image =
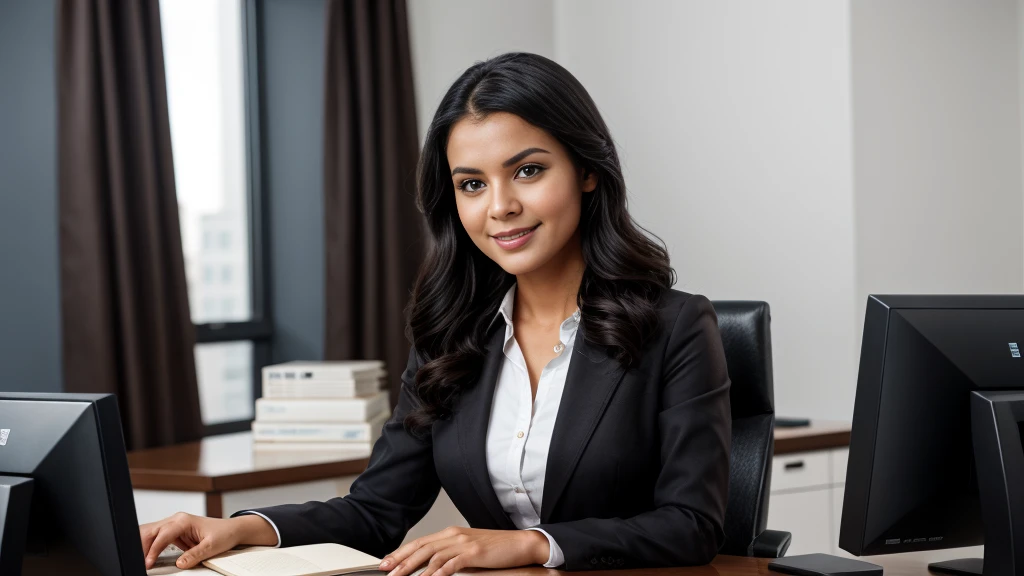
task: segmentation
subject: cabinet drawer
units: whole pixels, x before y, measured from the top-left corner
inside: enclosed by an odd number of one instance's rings
[[[772,467],[771,492],[830,485],[830,461],[828,451],[815,451],[773,457]]]
[[[831,482],[834,484],[845,484],[847,472],[847,465],[849,453],[849,448],[839,448],[831,450],[832,466],[832,473]]]
[[[831,489],[825,486],[817,489],[770,495],[768,515],[768,529],[792,532],[792,542],[786,556],[823,552],[828,553],[833,551],[831,521],[832,514]]]

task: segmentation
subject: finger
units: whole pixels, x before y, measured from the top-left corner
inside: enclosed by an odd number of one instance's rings
[[[158,530],[148,523],[147,525],[140,526],[140,535],[144,557],[148,555],[148,552],[156,535]]]
[[[454,545],[455,541],[451,538],[448,538],[427,544],[416,550],[405,559],[400,561],[398,564],[387,576],[406,576],[415,570],[420,566],[426,563],[436,554],[440,553]]]
[[[420,575],[421,576],[430,576],[435,573],[453,557],[457,556],[457,553],[454,547],[449,547],[439,552],[434,554],[430,559],[426,567]]]
[[[459,529],[455,527],[449,527],[444,530],[416,539],[402,546],[390,554],[386,555],[382,560],[380,567],[383,570],[391,569],[417,550],[428,544],[441,540],[453,537],[459,533]]]
[[[160,554],[172,542],[177,538],[180,532],[180,528],[175,523],[167,523],[160,528],[154,539],[146,556],[146,565],[147,569],[151,568]]]
[[[466,560],[466,555],[460,554],[451,558],[437,571],[432,576],[452,576],[457,572],[465,568],[469,564]],[[425,573],[421,576],[431,576]]]
[[[207,538],[200,542],[178,558],[176,564],[179,569],[189,569],[194,567],[204,560],[221,553],[230,548],[226,543]]]

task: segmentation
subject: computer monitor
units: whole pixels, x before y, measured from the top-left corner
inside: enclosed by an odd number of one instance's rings
[[[1024,345],[1024,296],[870,296],[867,302],[839,542],[840,547],[855,555],[886,554],[985,544],[985,559],[968,559],[929,565],[932,570],[962,574],[1009,575],[1022,573],[1024,558],[1024,451],[1021,446],[1024,412],[1024,359],[1019,348]]]
[[[114,395],[0,393],[0,567],[0,574],[31,576],[66,574],[97,576],[140,576],[146,573],[117,401]]]

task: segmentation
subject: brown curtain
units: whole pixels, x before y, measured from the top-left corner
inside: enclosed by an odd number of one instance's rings
[[[58,11],[58,109],[60,266],[65,391],[117,394],[128,449],[138,449],[197,439],[202,431],[193,349],[196,340],[189,311],[173,171],[158,0],[60,0]]]
[[[326,68],[325,72],[324,179],[326,282],[326,314],[325,357],[329,360],[358,359],[383,359],[387,364],[393,404],[397,398],[399,377],[405,367],[410,345],[404,335],[404,311],[423,251],[422,218],[415,205],[415,172],[418,155],[418,140],[405,0],[326,0]]]

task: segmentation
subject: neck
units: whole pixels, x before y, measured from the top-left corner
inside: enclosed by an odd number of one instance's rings
[[[517,285],[513,310],[517,320],[544,325],[557,325],[574,313],[577,307],[577,298],[583,275],[584,265],[581,248],[577,231],[564,250],[544,266],[527,274],[517,275]]]

